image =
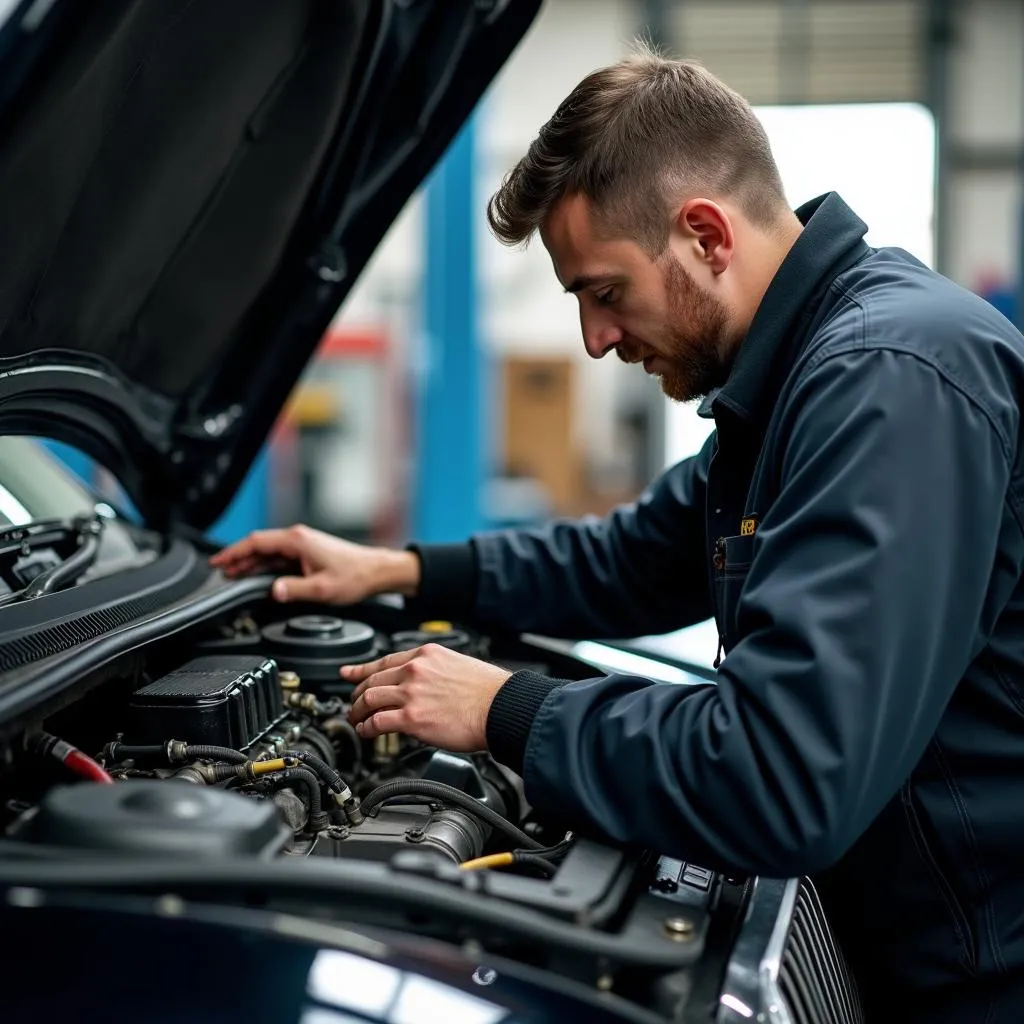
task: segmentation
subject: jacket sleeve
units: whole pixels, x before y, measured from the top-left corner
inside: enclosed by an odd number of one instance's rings
[[[494,531],[475,535],[469,545],[415,546],[423,567],[423,582],[416,610],[448,609],[445,617],[466,616],[472,621],[492,628],[574,638],[618,638],[665,632],[704,620],[712,615],[709,594],[704,517],[707,470],[713,448],[713,434],[700,454],[668,469],[634,504],[618,508],[605,517],[556,521],[538,529]]]
[[[738,602],[739,643],[726,655],[716,686],[682,687],[619,675],[559,686],[529,673],[516,674],[499,692],[488,719],[488,743],[525,777],[527,797],[538,809],[595,829],[621,842],[635,843],[721,869],[780,876],[813,873],[837,861],[892,797],[922,755],[958,682],[991,629],[999,600],[987,593],[1002,529],[1019,530],[1014,519],[1003,519],[1010,469],[1008,442],[980,405],[938,370],[907,353],[875,349],[835,354],[806,372],[787,407],[779,498],[760,522],[750,571]]]

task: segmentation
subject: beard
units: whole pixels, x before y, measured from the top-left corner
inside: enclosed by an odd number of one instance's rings
[[[660,351],[655,353],[648,346],[626,339],[617,346],[617,354],[626,363],[640,362],[648,355],[656,355],[670,365],[660,376],[662,391],[668,398],[680,402],[702,399],[725,384],[729,370],[729,361],[722,355],[726,339],[727,317],[725,309],[718,301],[704,292],[671,254],[665,276],[668,301],[668,322]]]

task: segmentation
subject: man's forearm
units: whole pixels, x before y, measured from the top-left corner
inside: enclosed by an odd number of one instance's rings
[[[419,558],[413,552],[404,550],[400,551],[382,548],[377,551],[378,558],[374,567],[374,593],[395,593],[408,597],[415,597],[419,591],[421,582],[421,566]]]

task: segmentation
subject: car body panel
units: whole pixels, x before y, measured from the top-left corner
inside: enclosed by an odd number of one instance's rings
[[[339,306],[397,214],[446,148],[538,12],[541,0],[364,0],[354,3],[302,0],[136,3],[122,0],[96,5],[59,1],[18,4],[0,32],[0,434],[37,434],[75,445],[115,474],[150,526],[207,528],[227,506]]]

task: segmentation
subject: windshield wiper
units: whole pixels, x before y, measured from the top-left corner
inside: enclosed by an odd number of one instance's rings
[[[56,531],[62,531],[77,542],[78,547],[68,556],[34,576],[24,588],[0,599],[0,605],[42,597],[77,581],[85,571],[93,565],[100,550],[100,541],[105,519],[95,513],[88,513],[72,520],[70,526],[58,520],[39,521],[22,527],[10,527],[0,532],[0,541],[18,539],[26,541],[35,533],[48,535]]]
[[[6,525],[0,528],[0,546],[23,543],[47,538],[53,535],[65,535],[68,530],[68,524],[66,519],[54,518],[32,520],[26,523]]]
[[[38,574],[26,587],[22,593],[21,600],[31,600],[48,594],[63,586],[73,584],[94,563],[99,552],[104,520],[94,513],[88,516],[79,518],[73,521],[73,529],[79,546],[73,553],[56,565]]]

